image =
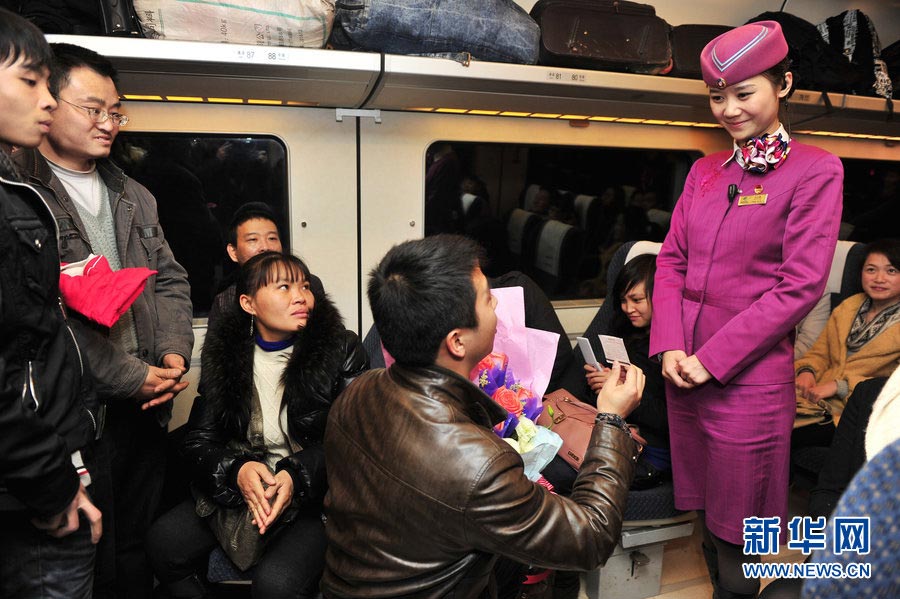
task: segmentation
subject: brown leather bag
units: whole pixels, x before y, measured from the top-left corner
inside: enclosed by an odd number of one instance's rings
[[[558,455],[574,468],[579,470],[583,460],[592,434],[598,409],[577,399],[565,389],[559,389],[544,396],[543,409],[537,420],[537,424],[544,426],[559,435],[563,441],[562,447],[558,450]]]

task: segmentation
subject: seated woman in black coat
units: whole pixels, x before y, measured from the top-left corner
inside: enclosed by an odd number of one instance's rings
[[[204,597],[205,590],[198,573],[203,571],[211,550],[219,543],[213,531],[224,510],[248,510],[263,542],[263,551],[252,571],[253,597],[315,597],[324,562],[325,536],[320,514],[327,483],[322,443],[329,406],[348,383],[369,366],[367,356],[355,333],[345,329],[337,309],[325,295],[313,296],[308,286],[309,268],[295,256],[271,252],[254,256],[241,269],[237,286],[240,310],[231,311],[209,330],[203,347],[201,383],[204,393],[193,404],[183,449],[197,500],[184,502],[157,520],[148,537],[148,553],[157,578],[173,597]]]
[[[655,270],[655,254],[642,254],[635,257],[623,266],[616,279],[613,290],[613,297],[619,299],[619,307],[614,312],[609,330],[600,333],[623,338],[630,360],[642,369],[646,376],[646,383],[639,406],[629,415],[628,422],[636,427],[636,432],[644,447],[632,488],[643,488],[657,484],[668,477],[671,468],[667,412],[664,383],[659,362],[649,357],[649,332],[653,311],[651,301]],[[599,370],[585,363],[584,368],[587,383],[595,395],[600,392],[609,375],[610,369],[602,366]],[[605,358],[601,351],[598,357],[602,362]]]
[[[651,300],[655,270],[655,253],[637,255],[622,266],[615,278],[607,302],[618,301],[608,319],[595,318],[588,330],[596,356],[602,363],[605,359],[595,334],[611,335],[623,338],[630,360],[645,372],[646,382],[640,405],[628,416],[628,423],[636,428],[636,438],[645,446],[636,468],[631,488],[637,490],[653,487],[670,478],[671,465],[670,461],[668,423],[664,381],[659,362],[648,357],[649,345],[649,330],[652,313]],[[602,366],[600,371],[587,364],[583,365],[583,375],[578,373],[580,367],[574,359],[561,379],[565,389],[583,401],[596,404],[596,397],[609,375],[610,369]],[[558,493],[568,495],[577,473],[574,468],[557,456],[542,473],[554,486]]]

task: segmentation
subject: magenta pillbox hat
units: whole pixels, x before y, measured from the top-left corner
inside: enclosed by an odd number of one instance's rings
[[[788,55],[788,46],[779,23],[772,21],[761,21],[744,25],[731,30],[715,38],[702,50],[700,58],[703,80],[709,87],[721,89],[760,74],[783,60]]]

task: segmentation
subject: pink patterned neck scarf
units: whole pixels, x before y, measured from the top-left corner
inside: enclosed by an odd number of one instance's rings
[[[735,150],[735,159],[742,168],[747,171],[761,174],[767,172],[770,168],[774,170],[778,168],[788,156],[790,149],[790,138],[784,139],[782,135],[783,130],[781,129],[772,135],[766,134],[752,138]]]

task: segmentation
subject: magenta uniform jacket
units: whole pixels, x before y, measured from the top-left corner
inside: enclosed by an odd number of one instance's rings
[[[724,152],[705,157],[692,166],[658,258],[654,287],[650,355],[681,349],[689,356],[694,353],[715,379],[688,391],[666,384],[676,505],[681,510],[705,509],[706,523],[712,533],[732,543],[742,543],[742,518],[780,516],[786,525],[790,434],[795,410],[792,330],[822,295],[835,248],[841,213],[843,170],[839,159],[823,150],[791,141],[790,154],[780,167],[763,174],[746,172]],[[729,201],[729,185],[736,184],[738,191]]]
[[[791,141],[790,154],[781,167],[763,174],[745,172],[733,159],[723,166],[729,155],[728,151],[705,157],[694,163],[672,217],[671,226],[658,257],[654,288],[650,355],[679,349],[696,356],[719,383],[762,384],[794,382],[792,330],[822,296],[835,248],[842,207],[843,168],[838,158],[820,149]],[[764,204],[741,205],[741,196],[766,195]],[[730,202],[727,188],[735,183],[740,191]]]

